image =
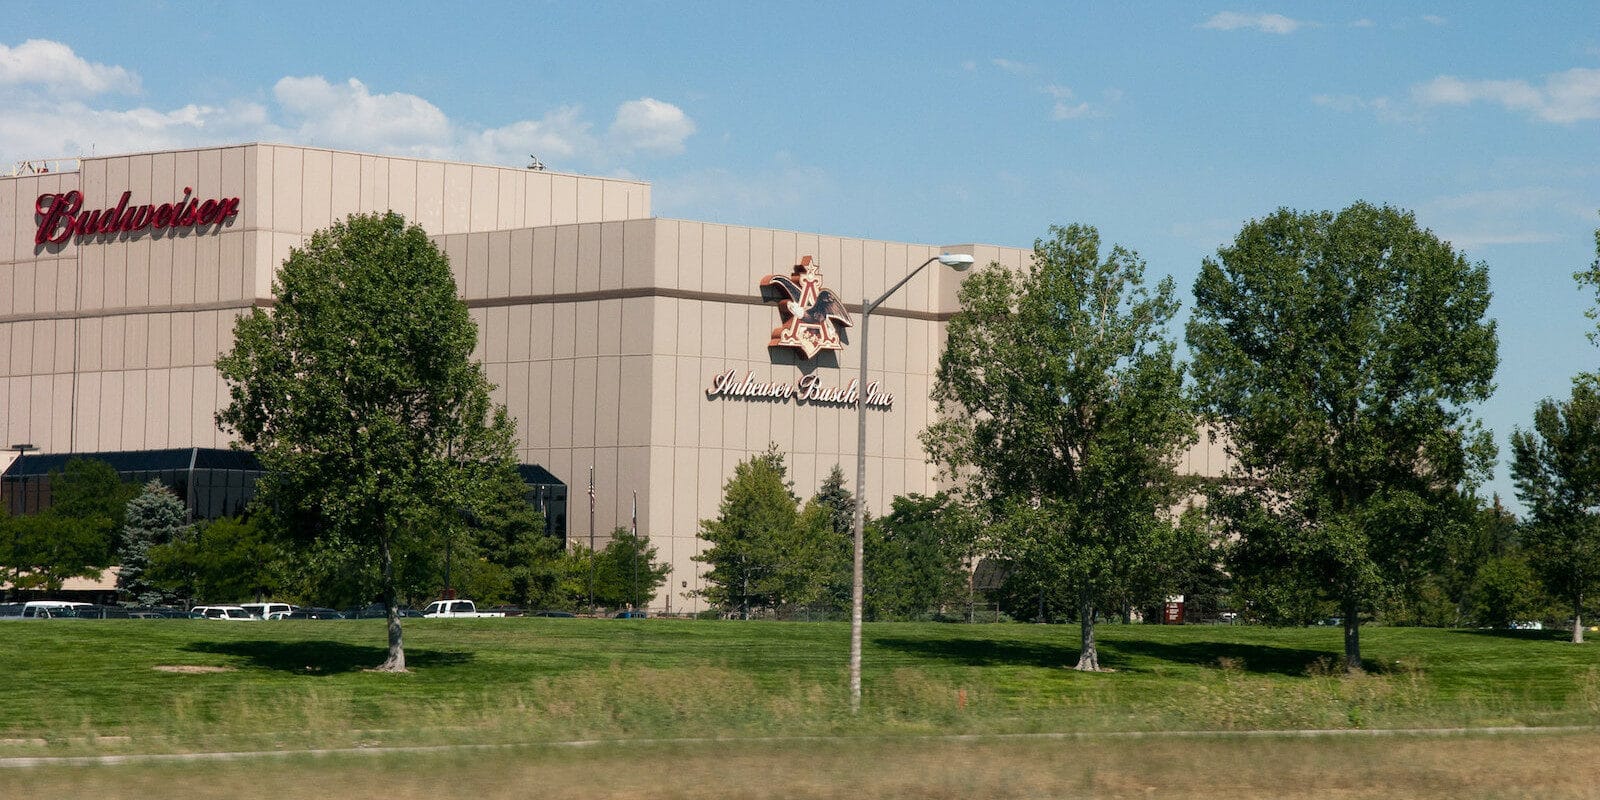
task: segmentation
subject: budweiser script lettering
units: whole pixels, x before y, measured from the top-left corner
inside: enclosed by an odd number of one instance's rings
[[[133,192],[125,191],[114,208],[81,211],[85,196],[78,190],[40,195],[36,201],[36,213],[40,219],[35,240],[37,245],[62,243],[74,236],[82,237],[167,228],[171,229],[220,224],[237,215],[240,198],[206,199],[192,198],[193,188],[185,187],[183,197],[175,203],[129,206]]]
[[[861,398],[858,379],[852,379],[844,387],[829,387],[822,384],[820,377],[814,374],[803,376],[794,382],[759,382],[751,371],[741,380],[734,369],[714,375],[706,393],[708,398],[720,396],[785,401],[831,405],[854,406]],[[881,391],[877,381],[867,384],[865,401],[868,407],[891,408],[894,396]]]

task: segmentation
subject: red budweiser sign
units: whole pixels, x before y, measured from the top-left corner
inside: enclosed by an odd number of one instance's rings
[[[84,196],[78,190],[40,195],[36,201],[36,214],[40,219],[35,244],[62,243],[75,236],[80,237],[142,231],[148,229],[173,229],[220,224],[237,215],[240,198],[202,199],[192,197],[193,189],[185,186],[183,197],[175,203],[131,206],[132,191],[125,191],[114,208],[82,210]]]

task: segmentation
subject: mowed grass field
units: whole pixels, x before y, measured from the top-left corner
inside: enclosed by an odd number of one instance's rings
[[[405,628],[410,675],[368,672],[384,656],[382,620],[251,623],[163,620],[9,622],[0,626],[0,760],[135,755],[116,766],[63,762],[0,769],[0,798],[50,796],[149,797],[181,790],[187,797],[524,797],[532,790],[561,797],[1322,797],[1596,797],[1600,767],[1600,644],[1570,645],[1561,633],[1364,628],[1365,675],[1347,676],[1337,669],[1340,630],[1213,626],[1101,626],[1103,674],[1076,673],[1076,626],[869,624],[865,631],[864,711],[850,714],[845,673],[848,629],[845,624],[654,620],[494,619],[409,621]],[[1438,734],[1278,736],[1306,730],[1430,729]],[[173,753],[285,753],[197,762],[153,760]],[[441,753],[384,749],[481,745]],[[1567,728],[1556,732],[1505,734],[1495,728]]]

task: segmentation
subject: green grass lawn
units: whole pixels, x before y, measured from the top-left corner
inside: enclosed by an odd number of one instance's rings
[[[864,713],[849,715],[845,673],[848,627],[840,623],[516,619],[408,621],[405,632],[410,675],[365,672],[384,657],[382,620],[231,623],[197,620],[18,621],[0,624],[0,756],[43,753],[268,749],[361,744],[435,744],[660,738],[1105,731],[1600,725],[1600,643],[1574,647],[1560,633],[1368,628],[1361,633],[1368,673],[1348,678],[1334,667],[1341,648],[1340,630],[1212,626],[1102,626],[1098,632],[1106,674],[1076,673],[1076,626],[872,624],[865,629]]]

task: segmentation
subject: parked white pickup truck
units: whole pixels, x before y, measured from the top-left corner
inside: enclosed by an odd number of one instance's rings
[[[505,613],[495,612],[478,612],[473,601],[467,600],[440,600],[429,604],[423,611],[423,616],[430,618],[485,618],[504,617]]]

